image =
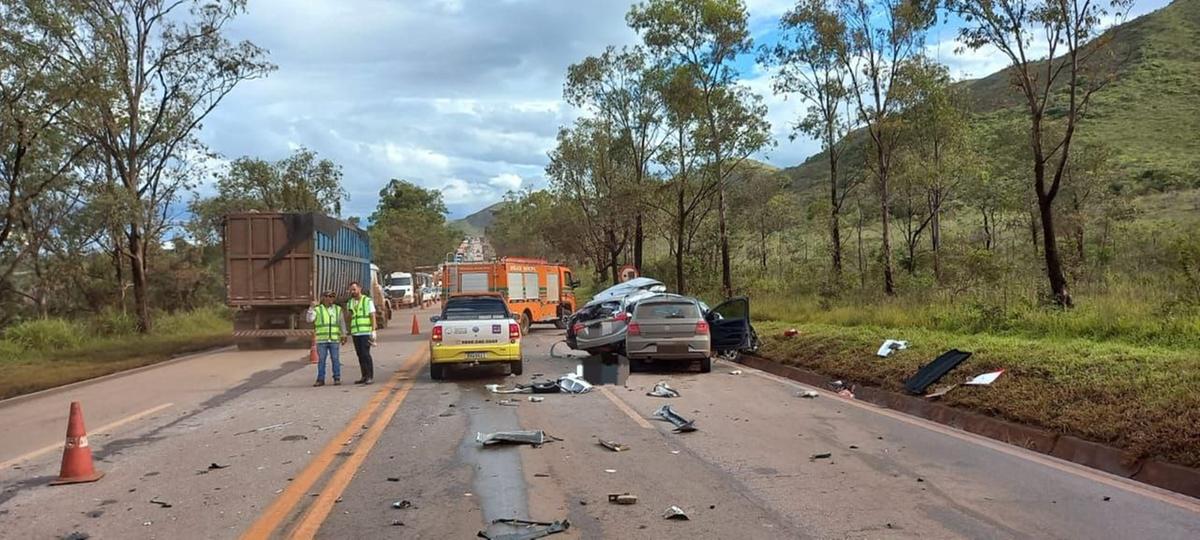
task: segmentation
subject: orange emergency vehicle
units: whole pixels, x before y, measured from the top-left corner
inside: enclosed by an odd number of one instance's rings
[[[454,293],[485,292],[499,292],[505,299],[511,312],[519,318],[523,334],[527,333],[532,323],[552,323],[558,328],[565,328],[567,319],[577,305],[573,291],[578,284],[569,267],[539,259],[508,257],[486,262],[447,262],[442,267],[442,291],[443,299]]]

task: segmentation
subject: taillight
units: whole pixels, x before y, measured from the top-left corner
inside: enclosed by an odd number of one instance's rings
[[[619,321],[627,321],[629,318],[629,314],[623,311],[622,312],[618,312],[615,316],[614,314],[614,320]]]
[[[443,339],[443,328],[439,325],[435,325],[432,329],[432,341],[437,342],[441,342]]]
[[[695,333],[697,335],[709,334],[709,326],[707,322],[703,321],[696,322]]]
[[[627,334],[636,336],[640,334],[640,326],[636,323],[630,323],[627,327]]]
[[[585,327],[586,326],[582,323],[576,323],[572,328],[572,333],[573,333],[577,335],[581,333]]]
[[[514,340],[520,338],[521,334],[519,325],[515,323],[510,323],[509,328],[509,337]]]

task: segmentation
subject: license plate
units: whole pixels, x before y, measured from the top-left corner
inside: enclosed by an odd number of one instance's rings
[[[477,360],[478,359],[483,359],[487,358],[487,352],[468,352],[466,356],[469,359]]]
[[[655,350],[659,353],[676,354],[689,352],[687,345],[671,344],[666,345],[658,345]]]

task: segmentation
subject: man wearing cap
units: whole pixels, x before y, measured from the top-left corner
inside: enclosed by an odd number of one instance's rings
[[[354,384],[371,384],[373,380],[373,361],[370,350],[376,339],[376,309],[370,295],[363,294],[361,285],[357,281],[349,283],[350,298],[346,304],[351,336],[360,366],[361,378]]]
[[[340,385],[340,345],[345,343],[347,339],[347,330],[342,308],[334,303],[335,295],[334,291],[326,291],[322,296],[319,304],[315,304],[307,311],[306,320],[314,325],[318,358],[318,368],[317,379],[313,386],[317,387],[325,385],[325,362],[327,356],[331,358],[334,385]]]

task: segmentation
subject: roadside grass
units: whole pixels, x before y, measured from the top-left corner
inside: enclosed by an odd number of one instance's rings
[[[1002,369],[1006,372],[992,386],[956,388],[943,398],[942,403],[1017,422],[1034,425],[1125,449],[1141,457],[1156,457],[1185,466],[1200,467],[1200,356],[1195,348],[1173,348],[1065,338],[1033,339],[1027,337],[961,333],[911,326],[841,325],[822,322],[793,322],[771,321],[755,325],[764,342],[760,354],[781,363],[803,367],[851,382],[903,392],[903,382],[917,369],[951,347],[972,352],[973,356],[934,385],[959,383],[981,373]],[[874,355],[884,338],[909,340],[909,348],[885,359]],[[784,339],[783,330],[795,327],[801,334]]]
[[[179,355],[231,344],[231,324],[225,307],[213,307],[187,312],[161,315],[155,319],[154,332],[144,336],[135,333],[132,319],[117,311],[82,320],[45,319],[25,322],[6,329],[0,343],[0,369],[7,375],[0,379],[0,400],[164,361]]]

